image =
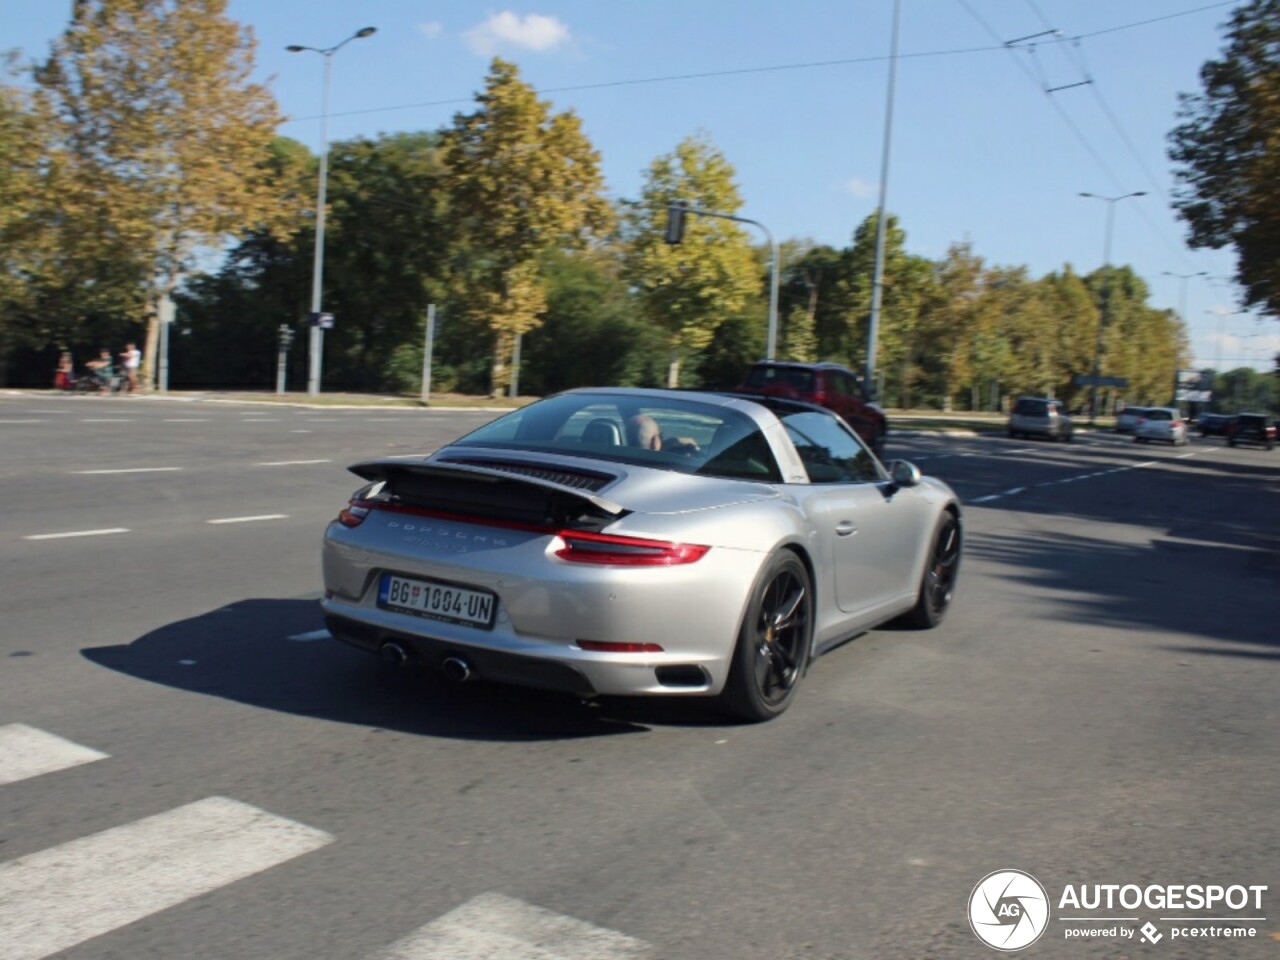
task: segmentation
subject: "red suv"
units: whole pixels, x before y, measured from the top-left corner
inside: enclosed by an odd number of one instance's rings
[[[843,418],[878,456],[882,455],[888,424],[885,414],[869,397],[861,379],[847,368],[832,362],[808,363],[790,361],[761,361],[752,366],[738,388],[740,392],[755,393],[804,401],[828,408]]]

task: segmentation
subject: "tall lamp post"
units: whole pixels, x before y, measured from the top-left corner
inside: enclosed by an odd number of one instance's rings
[[[1183,274],[1166,271],[1162,271],[1162,275],[1176,278],[1180,280],[1179,314],[1179,318],[1185,326],[1187,321],[1185,312],[1187,285],[1187,281],[1192,278],[1208,276],[1207,270],[1189,274]]]
[[[317,196],[316,231],[313,266],[309,348],[308,394],[313,397],[320,393],[323,340],[323,330],[320,324],[325,233],[325,212],[328,164],[328,145],[327,130],[332,56],[343,46],[352,40],[371,36],[377,29],[371,26],[361,29],[334,46],[327,48],[317,48],[301,45],[290,45],[285,48],[289,52],[317,51],[324,58],[321,135],[320,169]]]
[[[1090,402],[1090,426],[1094,425],[1097,409],[1097,399],[1098,381],[1101,375],[1101,359],[1103,347],[1103,335],[1109,315],[1110,297],[1110,258],[1115,204],[1122,200],[1146,195],[1145,191],[1137,191],[1114,197],[1108,197],[1080,191],[1080,197],[1098,199],[1107,203],[1107,212],[1104,245],[1103,307],[1100,316],[1096,343]]]

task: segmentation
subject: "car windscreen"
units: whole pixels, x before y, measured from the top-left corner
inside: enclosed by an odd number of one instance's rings
[[[1168,421],[1172,420],[1172,415],[1170,411],[1163,409],[1157,408],[1147,410],[1144,415],[1147,420],[1160,421]]]
[[[1017,402],[1013,413],[1020,416],[1033,416],[1044,417],[1048,415],[1048,405],[1046,401],[1038,400],[1024,399]]]
[[[800,394],[811,394],[814,389],[814,371],[800,367],[760,365],[752,368],[748,373],[744,382],[745,387],[754,389],[771,388],[781,388]]]
[[[660,468],[690,474],[779,483],[781,474],[768,443],[755,421],[741,412],[716,405],[673,398],[656,398],[604,393],[570,393],[548,398],[506,415],[460,439],[455,445],[545,452]]]

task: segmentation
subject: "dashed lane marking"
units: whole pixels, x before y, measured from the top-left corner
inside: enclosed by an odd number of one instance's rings
[[[329,459],[311,459],[309,460],[293,460],[266,462],[262,462],[254,464],[256,466],[277,466],[302,465],[323,464],[333,462]]]
[[[208,524],[226,524],[243,523],[272,520],[281,519],[286,519],[289,515],[281,514],[269,514],[267,515],[260,515],[236,517],[212,519],[204,521]]]
[[[332,842],[332,835],[226,797],[212,797],[26,856],[0,866],[0,937],[6,960],[41,960],[85,941],[320,848]]]
[[[128,528],[104,528],[103,529],[76,531],[45,534],[25,535],[23,539],[36,541],[117,534],[130,532]]]
[[[62,738],[54,734],[19,723],[0,726],[0,784],[7,784],[107,758],[109,755]]]
[[[180,471],[184,468],[173,466],[167,467],[146,467],[126,468],[100,469],[73,471],[76,475],[95,475],[128,474],[159,472],[173,472]]]

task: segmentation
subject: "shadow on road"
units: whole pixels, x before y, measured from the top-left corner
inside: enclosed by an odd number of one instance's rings
[[[323,627],[316,600],[249,599],[159,628],[130,644],[86,649],[83,654],[90,662],[146,681],[273,710],[346,723],[443,738],[517,741],[590,737],[644,732],[651,726],[705,726],[727,722],[703,703],[668,700],[606,700],[589,704],[574,696],[480,683],[455,685],[425,670],[391,668],[373,656],[330,639],[290,640]]]

